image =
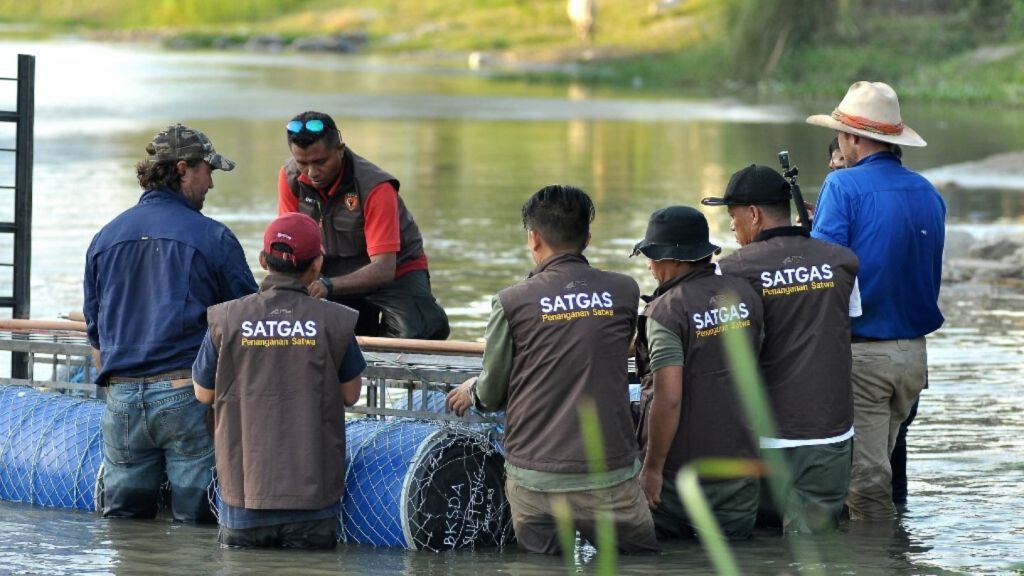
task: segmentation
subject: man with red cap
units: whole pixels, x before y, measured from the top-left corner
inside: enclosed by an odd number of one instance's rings
[[[358,314],[344,305],[309,297],[308,287],[319,276],[323,258],[320,229],[314,219],[292,212],[274,220],[266,229],[260,263],[269,273],[256,294],[211,307],[208,311],[209,329],[193,368],[194,390],[199,402],[214,405],[216,461],[221,500],[219,542],[229,547],[335,548],[345,469],[345,407],[354,405],[360,395],[364,359],[353,334]]]
[[[927,364],[925,336],[941,327],[944,319],[938,307],[946,205],[932,184],[920,175],[904,167],[893,146],[923,147],[927,143],[902,121],[897,94],[887,83],[862,81],[854,83],[832,114],[810,116],[806,122],[835,130],[847,168],[828,173],[820,192],[811,236],[851,248],[860,260],[859,280],[863,315],[852,320],[851,329],[855,436],[848,505],[852,519],[879,520],[894,516],[890,458],[901,426],[926,384]]]

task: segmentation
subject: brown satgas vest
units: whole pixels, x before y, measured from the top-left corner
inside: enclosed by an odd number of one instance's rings
[[[695,459],[710,457],[739,458],[757,458],[757,450],[752,431],[744,414],[724,345],[724,330],[741,330],[756,354],[760,346],[763,314],[760,299],[743,278],[716,275],[714,264],[706,264],[667,282],[658,289],[656,296],[645,308],[642,315],[654,320],[680,337],[684,352],[683,379],[683,394],[678,428],[667,455],[663,471],[673,478],[680,468]]]
[[[853,424],[853,413],[849,303],[859,266],[857,256],[848,248],[808,237],[803,228],[788,227],[769,229],[752,242],[720,261],[722,273],[742,276],[761,295],[765,312],[765,337],[760,358],[760,365],[780,438],[797,440],[830,438],[847,432]]]
[[[217,469],[222,499],[230,505],[250,509],[323,509],[338,501],[344,493],[345,457],[345,409],[338,373],[353,335],[358,313],[342,305],[309,297],[304,286],[289,276],[270,273],[258,293],[208,308],[209,332],[218,353],[214,406],[216,422],[214,437]]]
[[[527,279],[498,293],[509,326],[514,348],[506,411],[505,457],[512,465],[536,471],[563,473],[587,473],[588,467],[578,413],[580,402],[585,399],[593,399],[602,429],[607,469],[612,470],[629,466],[636,460],[637,450],[629,404],[627,364],[629,346],[635,329],[639,292],[636,282],[628,276],[592,268],[582,255],[562,253],[553,256],[538,265]]]
[[[325,254],[322,272],[325,276],[342,276],[369,264],[364,227],[365,222],[363,209],[368,195],[376,186],[389,181],[397,192],[400,185],[398,180],[372,163],[359,156],[346,147],[343,158],[343,180],[337,191],[324,203],[321,194],[313,187],[305,184],[299,180],[300,171],[293,157],[285,163],[286,177],[292,192],[298,199],[299,211],[318,221],[321,225]],[[396,256],[396,266],[419,257],[423,254],[422,236],[411,214],[406,207],[402,198],[398,195],[399,224],[401,245]]]

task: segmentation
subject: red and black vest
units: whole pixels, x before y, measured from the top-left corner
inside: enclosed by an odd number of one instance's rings
[[[627,467],[636,460],[637,452],[629,403],[627,364],[630,343],[635,329],[639,292],[636,282],[628,276],[592,268],[581,254],[557,254],[539,264],[527,279],[500,292],[498,296],[509,324],[514,349],[506,412],[505,457],[513,466],[545,472],[580,473],[589,471],[577,409],[585,398],[594,402],[602,428],[607,470]]]
[[[359,156],[346,147],[343,158],[342,181],[337,191],[325,201],[319,191],[299,179],[300,170],[293,157],[285,165],[286,177],[292,192],[298,200],[298,210],[321,223],[325,254],[322,272],[325,276],[342,276],[369,264],[364,228],[365,224],[364,207],[370,191],[384,182],[390,182],[397,192],[400,185],[398,180],[372,163]],[[400,194],[398,200],[400,239],[401,246],[396,256],[396,268],[423,255],[422,235]]]
[[[847,432],[853,424],[853,403],[850,377],[852,362],[851,356],[849,303],[859,266],[857,256],[848,248],[809,237],[803,228],[786,226],[763,231],[754,241],[721,260],[719,264],[723,273],[741,276],[761,295],[764,308],[765,337],[760,356],[760,365],[780,438],[797,440],[830,438]]]
[[[218,355],[214,395],[216,463],[222,499],[232,506],[254,509],[322,509],[340,500],[344,490],[345,462],[345,408],[338,374],[354,332],[357,312],[334,302],[310,298],[304,286],[290,276],[271,274],[263,283],[259,293],[208,308],[209,333]]]

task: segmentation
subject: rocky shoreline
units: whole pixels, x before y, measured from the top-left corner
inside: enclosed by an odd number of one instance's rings
[[[942,280],[944,285],[971,284],[980,284],[1024,291],[1024,232],[1006,234],[985,238],[978,238],[969,232],[962,230],[947,230],[943,263]]]

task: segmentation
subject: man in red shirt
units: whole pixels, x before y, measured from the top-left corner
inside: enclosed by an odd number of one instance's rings
[[[326,253],[321,277],[308,287],[311,296],[340,302],[361,312],[356,333],[362,335],[444,340],[449,334],[448,318],[431,293],[427,259],[418,227],[399,194],[399,180],[355,153],[346,146],[333,119],[326,114],[310,111],[295,116],[287,125],[287,136],[292,158],[280,169],[278,213],[302,212],[320,223]]]

